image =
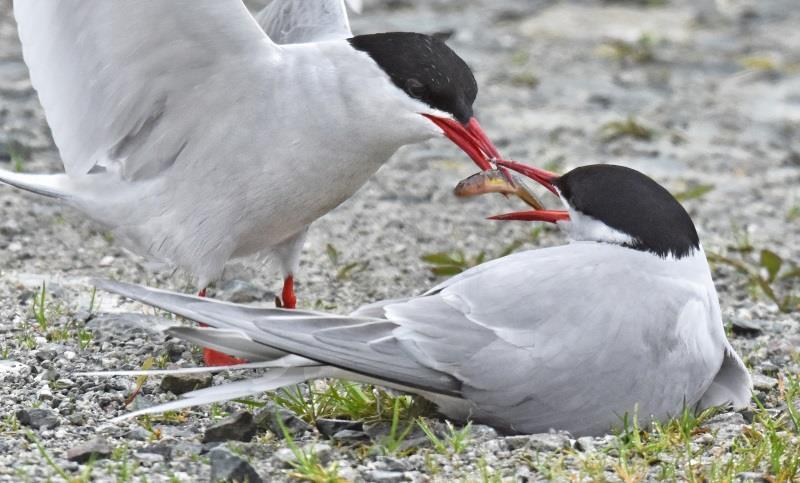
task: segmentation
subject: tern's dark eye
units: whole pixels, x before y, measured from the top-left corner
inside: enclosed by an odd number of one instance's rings
[[[405,87],[406,92],[411,96],[419,99],[424,97],[427,91],[426,87],[418,79],[411,78],[406,80]]]

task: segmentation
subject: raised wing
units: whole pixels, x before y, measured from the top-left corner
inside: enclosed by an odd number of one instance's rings
[[[304,43],[343,39],[350,38],[352,34],[345,4],[345,0],[273,0],[269,5],[256,15],[256,20],[266,33],[275,43],[282,44]],[[354,10],[359,11],[361,6],[360,0],[350,0],[347,2]]]
[[[225,121],[240,122],[248,116],[242,111],[246,105],[236,94],[250,89],[256,91],[269,82],[269,73],[277,61],[279,49],[263,32],[240,0],[14,0],[14,9],[25,58],[68,174],[76,177],[104,168],[118,170],[124,179],[140,179],[152,177],[171,166],[182,154],[191,151],[194,158],[201,160],[228,154],[214,152],[209,139]]]

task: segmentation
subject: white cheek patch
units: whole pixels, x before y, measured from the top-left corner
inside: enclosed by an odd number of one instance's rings
[[[591,241],[602,242],[620,245],[633,245],[637,240],[631,236],[621,231],[617,230],[594,218],[584,214],[576,210],[572,207],[561,197],[560,197],[565,207],[568,211],[570,217],[569,221],[559,221],[557,224],[561,230],[565,232],[570,239],[574,241]]]

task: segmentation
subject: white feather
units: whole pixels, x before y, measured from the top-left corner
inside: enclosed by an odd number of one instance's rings
[[[352,36],[344,0],[274,0],[256,15],[256,20],[270,38],[278,44],[286,44],[315,42],[345,39]],[[360,1],[356,0],[348,0],[348,4],[356,11],[360,11]],[[359,8],[354,8],[353,3]]]
[[[324,377],[326,369],[322,368],[311,370],[301,368],[269,373],[262,377],[219,386],[185,394],[183,398],[175,401],[139,410],[114,418],[112,422],[122,421],[143,415],[160,413],[171,411],[223,401],[245,397],[299,383],[311,378]]]
[[[122,376],[155,376],[212,373],[269,368],[267,369],[284,368],[307,367],[318,366],[319,364],[294,355],[289,355],[282,358],[270,361],[258,362],[224,366],[209,366],[174,369],[166,369],[107,371],[93,371],[76,373],[76,375],[83,376],[105,377]]]
[[[278,251],[285,272],[294,272],[307,226],[355,193],[399,147],[441,135],[441,130],[418,114],[431,109],[401,91],[366,53],[357,51],[344,38],[351,35],[342,0],[310,1],[278,0],[268,8],[288,7],[287,14],[266,18],[280,29],[289,28],[301,45],[275,45],[239,0],[17,0],[13,3],[24,54],[68,176],[19,176],[0,170],[0,180],[41,194],[61,198],[112,230],[130,248],[154,261],[179,266],[197,277],[200,287],[219,277],[228,259]]]

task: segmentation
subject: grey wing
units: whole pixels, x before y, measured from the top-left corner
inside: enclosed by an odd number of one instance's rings
[[[405,387],[466,399],[474,406],[475,414],[496,425],[526,431],[546,430],[550,427],[576,428],[583,432],[608,430],[610,408],[631,408],[641,402],[643,411],[660,416],[684,403],[695,404],[722,365],[724,334],[721,327],[704,327],[710,308],[706,287],[657,273],[661,265],[649,255],[618,247],[595,244],[573,245],[521,253],[469,271],[429,295],[365,308],[355,317],[340,317],[310,312],[247,309],[206,301],[192,301],[190,310],[180,299],[164,300],[165,295],[138,297],[143,301],[200,321],[234,326],[244,331],[252,340],[300,356]],[[650,296],[650,290],[662,290],[661,297]],[[112,291],[129,295],[115,286]]]
[[[118,171],[124,179],[150,178],[169,167],[186,151],[192,151],[192,158],[202,161],[225,159],[230,153],[218,152],[216,139],[226,119],[239,124],[250,117],[238,95],[249,89],[256,92],[269,82],[271,72],[279,57],[279,49],[263,32],[240,0],[14,0],[14,10],[25,58],[68,174],[79,177],[101,167]]]
[[[256,15],[256,20],[270,38],[278,44],[286,44],[303,43],[345,39],[352,36],[350,25],[344,0],[274,0]],[[348,2],[354,10],[360,10],[360,1],[351,0]]]
[[[401,386],[419,388],[442,394],[453,395],[458,393],[459,383],[452,377],[413,359],[394,335],[397,324],[381,319],[338,316],[310,311],[250,307],[106,280],[95,280],[97,287],[220,329],[234,329],[242,332],[253,342],[366,376],[377,378]]]
[[[722,363],[725,341],[720,321],[711,319],[711,303],[706,286],[659,273],[665,262],[624,248],[591,243],[550,248],[521,253],[462,274],[455,280],[446,282],[430,295],[383,307],[387,319],[403,327],[414,342],[413,357],[462,381],[461,394],[496,424],[527,431],[545,431],[550,427],[579,428],[583,431],[608,430],[609,408],[630,408],[640,403],[641,410],[660,417],[680,406],[685,395],[687,405],[696,403]]]

